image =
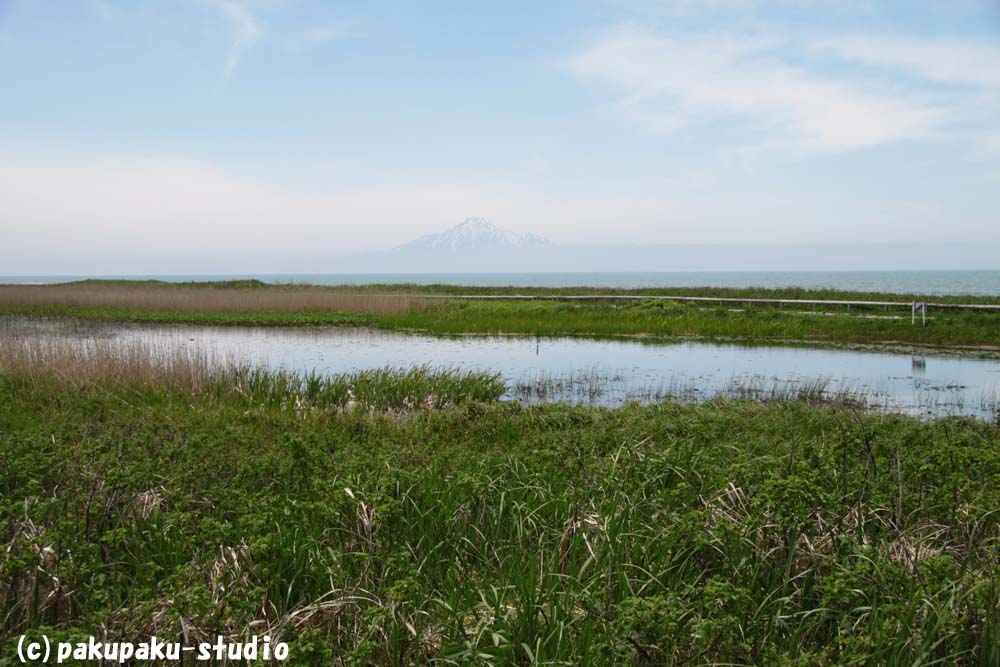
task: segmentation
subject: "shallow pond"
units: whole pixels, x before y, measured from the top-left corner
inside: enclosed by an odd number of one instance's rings
[[[0,333],[87,341],[111,340],[125,344],[141,342],[159,350],[188,349],[205,350],[214,359],[231,359],[300,371],[331,373],[388,366],[405,367],[420,365],[492,370],[503,374],[510,388],[507,398],[529,402],[563,402],[615,405],[631,400],[652,401],[665,399],[704,400],[718,395],[764,399],[803,397],[816,400],[838,398],[859,402],[869,409],[898,411],[927,416],[966,415],[995,420],[1000,396],[1000,358],[979,355],[922,351],[904,347],[887,349],[742,345],[694,341],[476,336],[440,337],[353,328],[253,328],[109,323],[55,319],[6,318],[0,325]]]

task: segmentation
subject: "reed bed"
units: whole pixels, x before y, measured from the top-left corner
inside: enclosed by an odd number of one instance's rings
[[[377,315],[404,314],[425,306],[426,300],[414,296],[349,293],[308,286],[277,287],[262,289],[235,289],[220,287],[185,287],[88,283],[59,285],[0,285],[0,308],[46,308],[109,309],[131,311],[159,311],[185,313],[242,312],[271,312],[286,313],[309,312],[340,312]]]
[[[63,384],[75,387],[99,384],[114,386],[162,387],[200,393],[214,384],[221,372],[237,367],[235,359],[214,359],[202,348],[190,349],[165,346],[161,348],[139,341],[124,343],[110,339],[95,339],[73,340],[54,337],[34,337],[7,335],[0,337],[0,372],[24,377],[51,378]]]
[[[235,396],[252,405],[288,406],[296,408],[393,410],[438,409],[463,403],[495,401],[506,392],[506,385],[497,373],[431,367],[427,365],[404,368],[390,367],[329,375],[307,374],[249,365],[234,357],[216,357],[201,348],[195,350],[137,342],[123,343],[102,339],[74,340],[4,336],[0,340],[0,372],[30,380],[52,380],[59,384],[77,388],[91,387],[149,389],[224,400]]]

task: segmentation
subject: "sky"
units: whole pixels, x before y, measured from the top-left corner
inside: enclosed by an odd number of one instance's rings
[[[1000,242],[1000,0],[585,0],[578,2],[339,2],[299,0],[0,0],[0,274],[334,271],[336,256],[389,248],[476,216],[562,244],[767,244]]]

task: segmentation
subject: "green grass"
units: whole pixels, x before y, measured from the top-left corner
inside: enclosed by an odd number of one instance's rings
[[[771,307],[732,308],[686,303],[651,301],[616,303],[549,302],[545,301],[453,301],[441,306],[403,314],[379,316],[372,321],[378,326],[399,329],[414,329],[438,334],[487,333],[613,336],[617,335],[698,336],[734,339],[815,341],[857,343],[900,342],[934,345],[1000,345],[1000,314],[933,311],[928,327],[912,326],[908,315],[904,320],[866,317],[861,315],[882,315],[881,309],[823,314],[804,313]]]
[[[725,402],[602,409],[561,406],[530,407],[473,399],[451,408],[390,414],[365,410],[302,410],[294,401],[249,399],[238,391],[198,394],[175,390],[93,386],[71,389],[40,379],[0,376],[0,611],[0,664],[12,664],[15,638],[25,631],[46,632],[51,639],[79,638],[105,628],[109,639],[175,638],[180,634],[270,634],[292,643],[292,665],[540,664],[611,665],[995,665],[1000,658],[1000,432],[995,425],[953,419],[927,423],[897,416],[877,417],[795,403]]]
[[[433,369],[425,365],[403,369],[390,367],[330,375],[302,374],[281,370],[277,371],[251,367],[239,367],[219,372],[201,393],[217,400],[230,400],[234,396],[252,406],[268,405],[277,407],[294,405],[296,409],[358,409],[378,411],[392,411],[428,408],[438,409],[468,402],[488,402],[498,400],[508,390],[500,374],[480,371],[467,372],[454,369]]]
[[[797,341],[839,343],[881,343],[894,342],[940,346],[1000,346],[1000,314],[934,310],[926,327],[912,326],[908,315],[902,319],[882,319],[882,309],[857,309],[824,314],[769,307],[736,308],[697,304],[650,301],[616,303],[594,302],[500,301],[448,301],[406,313],[382,315],[325,311],[270,312],[266,311],[228,312],[190,312],[111,308],[80,308],[57,306],[7,307],[0,310],[0,314],[70,317],[125,321],[216,325],[279,326],[363,325],[395,330],[415,330],[435,334],[491,334],[694,337],[767,341]]]

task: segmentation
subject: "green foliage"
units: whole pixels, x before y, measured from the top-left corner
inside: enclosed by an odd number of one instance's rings
[[[926,423],[899,416],[863,416],[796,403],[713,402],[701,405],[631,405],[615,410],[553,405],[530,408],[469,395],[434,409],[400,411],[301,409],[277,398],[296,382],[272,376],[242,377],[243,391],[197,395],[171,390],[92,387],[72,391],[48,383],[0,376],[0,656],[13,655],[13,642],[24,631],[74,638],[106,628],[108,638],[179,637],[182,632],[270,635],[288,642],[296,665],[545,664],[604,665],[992,665],[1000,654],[1000,511],[1000,433],[997,426],[958,418]],[[435,397],[451,379],[376,371],[353,385],[394,406],[427,384]],[[341,384],[301,377],[295,390],[318,402]]]

